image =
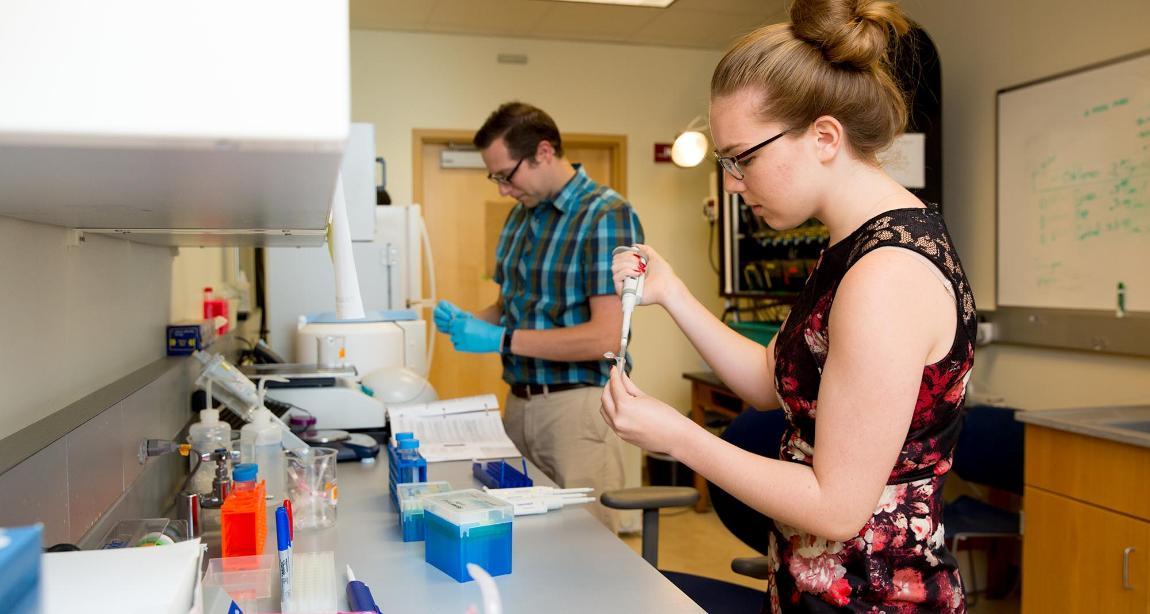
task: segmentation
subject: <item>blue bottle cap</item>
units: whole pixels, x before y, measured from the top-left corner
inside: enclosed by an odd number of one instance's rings
[[[410,438],[406,438],[398,441],[399,449],[417,449],[419,446],[419,440]]]
[[[235,465],[233,468],[233,480],[237,482],[244,482],[255,481],[258,471],[258,466],[254,463],[241,463]]]
[[[414,434],[410,432],[401,432],[395,434],[395,438],[397,442],[402,440],[409,439],[414,439]]]

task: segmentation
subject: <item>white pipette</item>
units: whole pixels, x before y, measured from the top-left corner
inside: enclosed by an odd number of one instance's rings
[[[624,280],[621,296],[623,318],[622,323],[620,346],[619,352],[613,356],[606,356],[614,359],[621,369],[625,360],[630,330],[631,318],[634,308],[640,301],[642,297],[645,274],[641,273],[638,277],[630,276]],[[613,249],[612,256],[627,252],[638,254],[644,267],[647,261],[638,248],[633,246],[620,246]]]

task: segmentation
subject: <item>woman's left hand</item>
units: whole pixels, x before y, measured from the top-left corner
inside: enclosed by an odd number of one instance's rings
[[[609,381],[603,390],[601,412],[608,424],[623,440],[650,451],[673,454],[675,444],[680,443],[689,428],[696,426],[691,420],[669,405],[643,393],[621,369],[612,367]]]

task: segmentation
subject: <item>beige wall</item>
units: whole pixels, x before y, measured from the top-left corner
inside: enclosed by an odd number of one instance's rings
[[[353,31],[351,39],[352,120],[375,124],[377,149],[388,164],[388,190],[394,202],[405,203],[412,199],[412,128],[475,130],[498,104],[514,98],[538,105],[552,115],[563,132],[625,134],[628,139],[628,197],[641,218],[649,242],[663,253],[697,294],[718,314],[717,280],[706,258],[707,226],[701,215],[702,202],[710,190],[709,166],[688,170],[652,162],[654,142],[668,142],[696,116],[707,113],[709,74],[720,57],[719,52],[601,44],[384,32]],[[685,410],[689,403],[689,387],[680,374],[701,367],[698,355],[662,310],[645,309],[635,316],[635,380],[644,390]],[[495,62],[498,53],[527,53],[527,65],[502,65]]]
[[[944,205],[948,222],[969,275],[980,309],[994,308],[995,266],[995,95],[998,89],[1149,48],[1146,24],[1150,23],[1150,3],[1145,0],[1111,0],[1091,6],[1074,0],[968,0],[961,2],[935,0],[903,0],[902,5],[929,32],[940,52],[943,77],[944,151]],[[1003,398],[1011,405],[1034,409],[1121,403],[1150,403],[1150,360],[1006,346],[990,346],[978,352],[974,384],[979,393]]]
[[[83,245],[66,247],[69,232],[63,228],[0,217],[0,338],[0,438],[16,432],[100,388],[163,356],[172,252],[169,248],[148,246],[121,240],[89,235]]]

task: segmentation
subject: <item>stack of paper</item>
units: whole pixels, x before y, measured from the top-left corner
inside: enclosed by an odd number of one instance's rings
[[[411,432],[420,442],[420,453],[429,462],[516,457],[521,455],[504,430],[499,411],[498,401],[493,394],[422,403],[389,406],[388,412],[392,433]]]

